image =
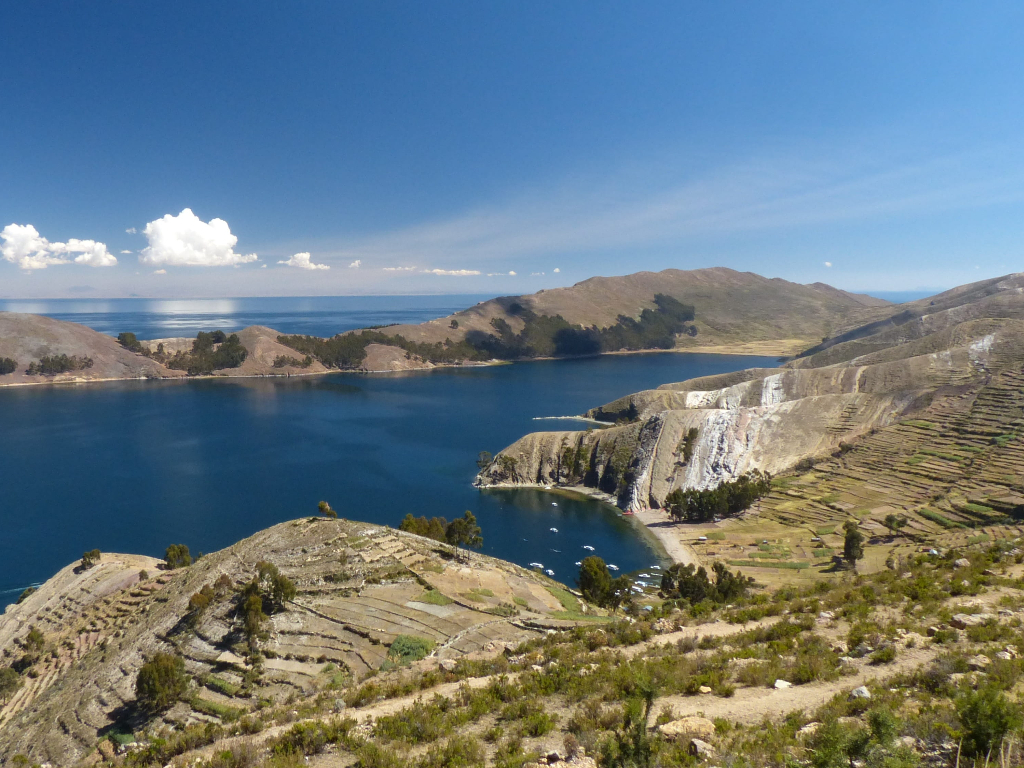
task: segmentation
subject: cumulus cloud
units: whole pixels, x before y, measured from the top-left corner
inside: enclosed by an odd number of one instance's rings
[[[480,270],[473,270],[459,269],[455,270],[435,269],[422,270],[424,273],[447,276],[472,276],[481,274]]]
[[[130,250],[122,250],[119,252],[123,255],[126,254],[130,254],[134,252]]]
[[[556,273],[560,273],[560,268],[554,268],[553,272]]]
[[[124,231],[129,234],[137,234],[138,230],[134,227],[133,227],[125,229],[127,230]]]
[[[167,274],[167,270],[165,269],[158,269],[160,270],[155,270],[154,274],[161,275]]]
[[[316,264],[311,261],[311,254],[308,252],[297,253],[288,259],[279,261],[277,263],[296,268],[307,270],[328,270],[331,266],[324,264]]]
[[[824,264],[825,267],[830,268],[833,266],[831,262],[829,261],[825,261]]]
[[[356,260],[355,260],[349,264],[349,268],[357,269],[361,267],[362,261],[358,259]]]
[[[256,261],[257,254],[244,255],[233,252],[238,238],[231,233],[228,223],[220,218],[211,219],[209,223],[203,222],[188,207],[176,216],[169,214],[147,224],[143,231],[150,244],[140,253],[140,263],[156,266],[162,265],[175,266],[230,266]]]
[[[73,263],[97,267],[115,266],[118,259],[109,253],[105,244],[91,240],[69,239],[67,243],[59,242],[51,242],[41,236],[33,225],[20,225],[12,223],[4,228],[0,233],[3,243],[0,253],[4,259],[26,270],[42,269],[52,266]]]

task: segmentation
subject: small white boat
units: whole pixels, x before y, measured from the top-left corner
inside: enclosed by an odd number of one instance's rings
[[[582,565],[581,561],[577,561],[575,564],[576,566],[580,566]]]
[[[558,533],[558,529],[554,527],[552,527],[549,529],[551,532]]]
[[[705,542],[708,540],[706,536],[699,536],[697,539],[698,542]]]
[[[530,563],[530,567],[533,568],[543,569],[543,564],[538,562],[532,562],[534,563]]]
[[[661,570],[661,569],[659,565],[653,565],[649,567],[653,570]]]
[[[612,564],[608,564],[607,566],[610,570],[617,571],[619,570],[619,566]]]
[[[651,578],[652,575],[648,573],[640,573],[639,576],[641,578]]]
[[[555,507],[559,506],[558,505],[557,503],[553,502],[552,501],[552,506]]]
[[[552,569],[545,569],[544,572],[547,575],[552,577],[556,574],[555,573]]]
[[[583,548],[586,550],[591,551],[595,551],[595,549],[593,546],[587,545],[583,545]]]

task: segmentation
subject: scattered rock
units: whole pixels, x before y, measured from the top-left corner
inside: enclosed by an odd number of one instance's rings
[[[707,718],[698,716],[689,716],[660,725],[658,730],[666,739],[675,740],[684,737],[694,737],[706,739],[713,737],[715,733],[714,722]]]
[[[831,646],[831,650],[836,653],[842,655],[846,655],[848,652],[848,646],[846,642],[840,640],[835,642]]]
[[[715,751],[712,745],[700,739],[694,738],[689,742],[689,751],[690,755],[699,759],[709,758],[715,755]]]
[[[853,664],[857,661],[853,657],[847,656],[841,656],[839,659],[840,663],[847,664]]]
[[[701,694],[712,694],[712,688],[707,686],[701,685],[697,691]]]
[[[993,615],[988,613],[968,614],[959,613],[953,616],[950,622],[952,626],[958,629],[964,629],[981,626],[995,619]]]
[[[992,664],[991,659],[986,656],[978,654],[967,661],[970,669],[978,671],[984,670]]]
[[[833,611],[820,611],[818,618],[825,621],[831,621],[835,618]]]
[[[792,687],[792,683],[781,679],[777,679],[774,684],[774,689],[787,689]]]
[[[862,642],[854,649],[853,654],[857,657],[863,657],[873,652],[874,648],[866,643],[867,642]]]
[[[965,568],[971,566],[969,559],[965,558],[960,558],[954,561],[954,567],[959,568]]]
[[[821,726],[821,722],[810,722],[797,731],[797,736],[805,736],[803,737],[814,735]]]
[[[452,672],[456,669],[457,664],[456,660],[452,659],[444,659],[439,662],[439,667],[443,670],[447,672]]]
[[[850,699],[871,699],[871,694],[866,686],[861,686],[852,690],[849,696]]]
[[[1000,651],[995,654],[996,659],[1002,660],[1006,661],[1013,660],[1013,655],[1006,651]]]

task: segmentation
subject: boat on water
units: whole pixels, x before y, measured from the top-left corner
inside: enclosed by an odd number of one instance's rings
[[[556,574],[555,573],[552,569],[545,569],[544,573],[549,576],[552,577]]]
[[[607,566],[609,570],[617,571],[619,570],[619,566],[612,564],[608,564]]]
[[[530,567],[532,568],[543,569],[543,564],[538,562],[532,562],[534,563],[530,563]]]
[[[558,533],[558,529],[554,527],[552,527],[549,529],[551,532]]]
[[[583,549],[590,551],[595,551],[595,547],[588,545],[583,545]]]

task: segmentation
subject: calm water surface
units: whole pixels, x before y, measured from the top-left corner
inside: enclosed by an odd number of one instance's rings
[[[313,513],[319,500],[326,499],[345,517],[396,526],[405,514],[452,517],[472,509],[484,530],[484,552],[523,564],[540,562],[571,584],[587,544],[624,572],[646,567],[657,561],[647,539],[614,509],[594,501],[531,490],[481,492],[471,486],[479,450],[497,451],[529,431],[586,427],[578,422],[536,421],[537,417],[576,414],[631,392],[696,376],[776,364],[773,358],[706,355],[648,354],[378,376],[339,374],[311,378],[168,382],[128,382],[82,386],[0,389],[0,605],[15,598],[22,587],[43,580],[90,548],[161,556],[168,543],[186,542],[194,552],[217,550],[274,523]],[[294,332],[333,333],[337,322],[357,323],[362,310],[346,300],[324,310],[333,314],[329,321],[304,319],[293,298],[271,307],[271,314],[292,314],[295,325],[287,326],[249,306],[202,327],[238,328],[255,322]],[[167,319],[120,307],[113,313],[98,312],[90,326],[115,333],[126,328],[162,328]],[[414,311],[427,318],[451,311],[407,304],[380,313],[381,323]],[[190,335],[208,320],[205,305],[174,320]],[[454,309],[469,304],[464,297],[401,297],[405,299],[446,299]],[[46,302],[35,310],[66,309],[66,302]]]

